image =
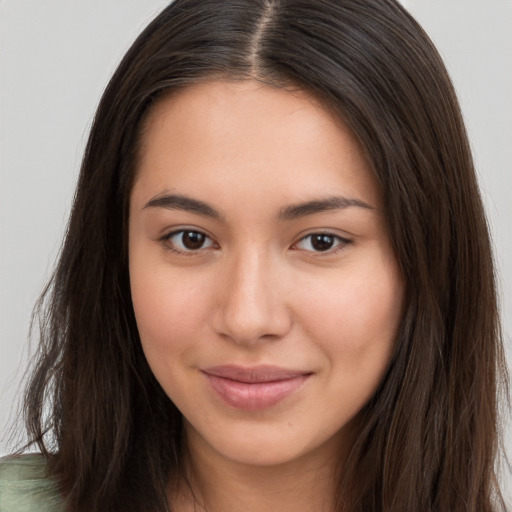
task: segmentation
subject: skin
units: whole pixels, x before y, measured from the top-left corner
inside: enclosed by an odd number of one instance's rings
[[[199,505],[211,511],[250,510],[331,510],[337,463],[350,446],[355,418],[377,388],[389,363],[402,310],[403,285],[388,237],[382,213],[380,192],[357,140],[348,128],[305,92],[273,88],[250,80],[238,82],[216,81],[193,85],[159,102],[149,116],[143,131],[139,165],[131,196],[129,234],[130,279],[134,307],[144,352],[157,380],[184,415],[189,478]],[[245,368],[265,364],[307,373],[304,384],[276,405],[255,411],[239,409],[221,401],[203,372],[204,368],[232,363]],[[335,197],[349,200],[316,208],[292,209],[299,204]],[[180,229],[205,234],[204,243],[193,250]],[[192,497],[183,490],[172,495],[182,511],[192,509]],[[311,235],[317,233],[328,235],[320,251]],[[179,195],[207,204],[198,205],[167,197]]]

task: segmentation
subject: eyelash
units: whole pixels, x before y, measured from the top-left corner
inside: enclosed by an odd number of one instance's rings
[[[195,250],[191,249],[185,250],[181,250],[176,248],[175,243],[172,242],[172,238],[178,235],[191,234],[203,236],[205,240],[211,241],[211,246],[215,244],[211,237],[202,232],[198,230],[190,229],[181,229],[179,230],[173,231],[163,236],[160,240],[162,244],[165,249],[177,254],[187,256],[194,256],[201,250],[207,249],[211,247],[206,248],[202,246]]]
[[[309,239],[310,240],[309,245],[312,245],[312,237],[326,237],[332,239],[334,246],[329,248],[324,251],[307,250],[305,251],[320,256],[326,256],[336,254],[340,251],[344,249],[347,245],[351,243],[351,240],[332,233],[326,232],[315,232],[304,236],[297,242],[292,245],[296,246],[301,243]]]
[[[160,240],[165,249],[177,254],[187,256],[193,256],[199,253],[199,251],[206,249],[215,248],[215,242],[207,235],[199,230],[189,229],[182,229],[173,231],[163,236]],[[293,250],[302,250],[293,248],[301,243],[309,239],[311,244],[311,240],[313,236],[327,237],[333,239],[334,247],[326,249],[325,251],[305,250],[306,252],[321,256],[333,255],[344,249],[349,244],[353,242],[351,240],[328,232],[315,232],[304,236],[292,245]],[[199,235],[211,243],[208,247],[202,246],[196,249],[181,250],[176,248],[175,244],[172,243],[171,239],[178,235],[190,234]]]

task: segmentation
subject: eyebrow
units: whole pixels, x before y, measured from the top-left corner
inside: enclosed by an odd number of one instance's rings
[[[349,198],[342,196],[332,196],[324,199],[315,200],[288,206],[282,209],[279,214],[279,218],[282,220],[292,220],[306,216],[325,212],[333,210],[338,210],[353,207],[358,207],[371,210],[376,209],[369,204],[361,200],[354,198]]]
[[[181,210],[220,220],[222,216],[219,212],[205,202],[182,195],[178,194],[166,194],[157,196],[148,201],[143,208],[154,208],[152,207],[174,210]]]
[[[332,196],[326,198],[309,201],[288,206],[279,211],[278,219],[288,221],[314,214],[353,207],[358,207],[371,210],[376,209],[364,201],[354,198],[349,198],[342,196]],[[161,208],[173,210],[181,210],[208,217],[218,220],[223,219],[223,215],[208,203],[179,194],[168,194],[157,196],[149,200],[143,208]]]

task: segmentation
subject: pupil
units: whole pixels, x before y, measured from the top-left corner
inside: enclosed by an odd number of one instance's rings
[[[205,235],[201,233],[193,231],[184,232],[182,236],[182,241],[184,246],[188,249],[197,249],[201,248],[204,243],[205,239]]]
[[[325,251],[331,249],[333,245],[334,241],[334,237],[329,235],[321,234],[312,235],[311,243],[315,250],[320,251]]]

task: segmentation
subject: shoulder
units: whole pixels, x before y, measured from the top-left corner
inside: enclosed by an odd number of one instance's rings
[[[13,457],[0,458],[0,512],[63,512],[64,508],[54,481],[48,477],[45,458],[41,455],[31,454]]]

